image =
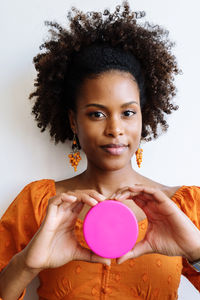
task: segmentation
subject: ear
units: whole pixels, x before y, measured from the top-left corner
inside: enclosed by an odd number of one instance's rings
[[[71,128],[75,135],[77,132],[77,128],[76,123],[75,112],[71,110],[69,110],[68,114],[70,125]]]

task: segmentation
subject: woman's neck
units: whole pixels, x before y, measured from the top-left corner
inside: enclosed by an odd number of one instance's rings
[[[137,172],[133,170],[133,169],[130,163],[129,165],[119,170],[109,171],[98,169],[97,168],[88,166],[88,168],[83,173],[79,175],[79,178],[84,185],[91,189],[94,189],[100,193],[107,197],[111,196],[116,190],[125,186],[130,186],[134,184],[139,182],[139,176],[140,176]]]

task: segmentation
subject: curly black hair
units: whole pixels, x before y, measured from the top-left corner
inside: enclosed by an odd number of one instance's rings
[[[157,138],[161,133],[167,130],[168,126],[166,119],[166,114],[170,114],[173,110],[177,110],[178,106],[172,103],[172,99],[176,94],[176,90],[173,77],[181,72],[177,65],[176,59],[170,50],[175,44],[168,39],[169,32],[158,25],[153,25],[148,22],[141,23],[137,20],[144,17],[146,13],[131,11],[128,1],[124,1],[121,5],[117,5],[113,14],[107,9],[102,12],[93,12],[84,13],[73,6],[68,12],[69,28],[64,28],[56,22],[44,22],[49,26],[50,38],[39,47],[42,51],[33,60],[38,73],[34,85],[36,89],[28,98],[34,98],[34,104],[32,110],[38,125],[42,132],[49,128],[50,135],[56,143],[73,139],[73,133],[70,126],[68,115],[69,109],[76,110],[76,96],[81,84],[85,78],[96,76],[102,72],[113,69],[132,73],[139,86],[140,93],[143,125],[141,139],[147,141]],[[126,57],[128,62],[131,61],[132,67],[128,67],[129,63],[125,63]],[[107,47],[107,57],[105,54]]]

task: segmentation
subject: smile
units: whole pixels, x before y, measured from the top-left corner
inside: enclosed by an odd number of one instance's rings
[[[107,144],[109,145],[105,145],[101,147],[104,151],[112,155],[120,155],[126,151],[128,147],[127,145],[121,144]]]

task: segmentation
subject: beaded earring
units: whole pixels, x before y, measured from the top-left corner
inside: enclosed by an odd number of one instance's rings
[[[72,145],[72,151],[68,156],[71,164],[74,169],[75,173],[77,171],[77,167],[79,163],[79,162],[81,159],[80,153],[79,150],[78,152],[79,148],[77,141],[76,135],[74,134]]]
[[[136,153],[136,161],[139,168],[141,167],[142,158],[143,154],[143,149],[139,147],[136,152],[135,155]]]

